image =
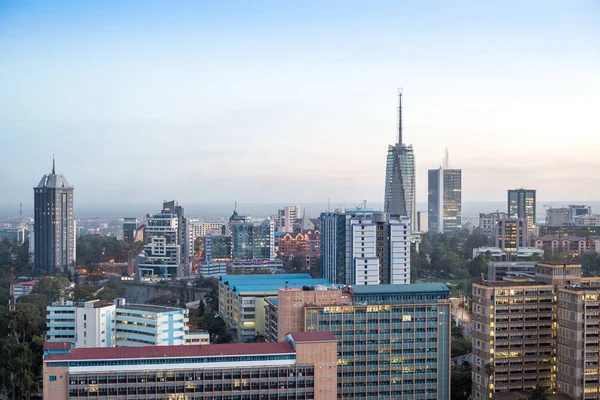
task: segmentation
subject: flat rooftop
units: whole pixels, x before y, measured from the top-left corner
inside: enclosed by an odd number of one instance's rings
[[[531,281],[525,281],[515,282],[503,280],[501,281],[493,281],[473,282],[473,284],[489,287],[507,287],[530,286],[544,286],[553,287],[553,285],[549,284]]]
[[[156,313],[178,311],[182,310],[180,308],[164,306],[153,305],[139,304],[128,304],[124,305],[120,305],[116,307],[119,309],[127,309],[134,310],[151,312]]]
[[[277,294],[278,289],[287,287],[290,288],[297,288],[301,289],[305,286],[324,285],[330,285],[329,279],[312,279],[309,274],[272,274],[270,275],[224,275],[219,278],[223,283],[227,282],[230,289],[233,290],[234,286],[237,293],[270,293]]]
[[[536,263],[536,265],[549,266],[581,266],[581,263],[579,263],[568,261],[540,261]]]
[[[335,336],[332,332],[328,331],[323,331],[321,332],[298,332],[290,333],[292,338],[295,343],[301,343],[324,342],[338,342]]]
[[[354,291],[355,295],[398,294],[449,294],[450,290],[444,283],[415,283],[413,284],[391,284],[369,285],[359,285],[351,286],[351,289]]]
[[[255,343],[233,344],[192,345],[186,346],[152,346],[130,347],[95,348],[79,348],[71,349],[69,353],[61,354],[51,354],[45,357],[43,361],[98,360],[125,359],[179,358],[214,357],[226,356],[249,355],[290,354],[296,353],[288,342],[278,342],[276,343]]]

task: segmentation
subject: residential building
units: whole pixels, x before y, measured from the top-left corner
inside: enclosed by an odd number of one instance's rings
[[[460,231],[462,224],[462,203],[461,199],[462,181],[462,174],[460,169],[450,169],[447,151],[443,167],[428,171],[428,230],[433,232],[446,233]]]
[[[386,166],[386,175],[384,205],[384,212],[395,215],[405,216],[409,218],[411,229],[415,230],[417,218],[416,201],[416,189],[415,158],[412,145],[403,144],[402,116],[402,93],[399,93],[398,124],[398,140],[396,144],[388,147]]]
[[[321,245],[323,268],[323,276],[338,284],[362,285],[386,283],[400,284],[405,283],[410,283],[410,224],[408,218],[374,211],[367,209],[348,209],[343,213],[337,211],[333,213],[325,213],[321,215],[323,228]]]
[[[54,159],[51,173],[43,176],[39,183],[34,189],[34,274],[38,275],[43,273],[50,275],[57,273],[67,274],[70,269],[73,273],[76,256],[75,222],[73,215],[73,195],[74,189],[62,174],[57,174],[55,170]]]
[[[600,383],[599,378],[600,358],[599,351],[600,313],[600,287],[567,286],[558,289],[557,313],[559,321],[556,340],[557,346],[556,356],[557,360],[556,385],[557,391],[566,395],[573,399],[600,399]]]
[[[188,331],[188,309],[132,304],[126,304],[125,299],[117,299],[113,303],[98,300],[83,302],[64,301],[55,303],[47,307],[47,325],[46,342],[70,342],[76,347],[124,347],[148,345],[159,345],[163,346],[184,344],[184,338]]]
[[[495,239],[496,231],[496,224],[498,220],[506,218],[507,214],[499,211],[491,213],[479,213],[479,229],[481,234],[486,236],[490,239]]]
[[[507,253],[516,252],[519,248],[528,247],[528,231],[525,220],[520,218],[504,218],[496,222],[496,246]]]
[[[337,339],[337,399],[375,398],[380,399],[450,399],[450,290],[443,284],[382,285],[360,285],[343,288],[329,287],[281,288],[276,299],[268,298],[266,302],[266,334],[268,339],[281,341],[288,331],[324,332],[331,331]]]
[[[190,272],[190,265],[193,246],[190,247],[189,236],[187,232],[187,223],[184,214],[183,207],[177,205],[176,201],[164,202],[162,211],[158,214],[147,214],[147,225],[145,229],[144,261],[138,265],[138,273],[141,278],[149,279],[180,278]]]
[[[134,240],[136,231],[139,227],[139,221],[137,217],[125,217],[123,223],[123,240],[131,244]]]
[[[240,342],[248,342],[253,340],[257,334],[264,334],[265,320],[264,298],[277,295],[278,289],[286,287],[299,287],[329,284],[328,279],[312,279],[309,274],[275,274],[273,275],[224,275],[219,277],[219,313],[228,325],[235,330],[236,340]]]
[[[121,398],[127,399],[222,399],[240,400],[245,399],[303,399],[328,400],[336,397],[337,382],[336,367],[336,338],[329,332],[303,333],[290,333],[285,343],[224,344],[156,347],[148,346],[130,349],[97,348],[93,349],[63,348],[59,346],[48,346],[43,362],[43,398],[49,400],[86,399],[90,397],[101,399]]]
[[[473,258],[474,258],[480,255],[489,255],[493,260],[504,261],[519,261],[543,258],[544,250],[534,247],[522,247],[517,249],[516,252],[503,250],[498,247],[481,247],[473,249]]]
[[[244,274],[251,275],[253,274],[283,272],[283,261],[280,259],[268,260],[270,259],[260,259],[258,260],[216,260],[201,263],[200,268],[200,275],[207,277],[219,277],[220,275],[233,274]]]
[[[568,254],[573,257],[577,257],[585,252],[594,249],[588,249],[588,241],[585,237],[571,236],[567,236],[561,237],[557,236],[545,235],[532,238],[534,246],[538,248],[542,249],[546,252],[559,252]]]
[[[278,209],[277,220],[277,225],[276,227],[277,231],[286,232],[293,232],[297,220],[300,220],[301,213],[300,206],[286,206],[282,209]]]
[[[191,220],[190,225],[192,232],[192,236],[194,240],[198,237],[204,237],[209,235],[209,233],[213,235],[223,235],[223,230],[224,224],[220,222],[206,222],[195,220]]]
[[[278,251],[281,253],[286,253],[290,251],[309,251],[310,248],[308,235],[300,232],[296,232],[292,233],[288,232],[278,238]]]
[[[587,247],[590,248],[589,241],[589,237],[600,237],[600,225],[592,226],[580,226],[576,225],[558,226],[548,226],[544,225],[539,227],[539,236],[549,235],[558,236],[574,236],[585,237],[588,241]]]
[[[520,188],[522,189],[508,190],[508,218],[515,218],[524,219],[528,230],[528,235],[533,235],[537,234],[536,229],[536,190],[526,189]]]
[[[14,286],[14,299],[15,301],[20,297],[24,296],[29,295],[35,286],[38,282],[38,280],[30,280],[30,281],[15,283]]]
[[[275,229],[275,224],[273,220],[269,219],[259,222],[253,222],[250,217],[240,216],[235,212],[230,221],[229,228],[231,232],[232,240],[232,256],[234,260],[245,260],[268,259],[273,260],[275,257],[275,241],[274,237]]]
[[[419,232],[423,232],[424,233],[428,232],[429,227],[428,218],[428,212],[426,211],[418,211],[417,214],[417,226],[416,230]]]
[[[581,215],[574,217],[573,222],[575,225],[580,226],[600,226],[600,214],[584,214],[586,215]]]

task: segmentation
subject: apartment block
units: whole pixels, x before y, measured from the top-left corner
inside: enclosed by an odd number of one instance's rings
[[[336,337],[329,332],[292,333],[280,343],[229,344],[156,347],[150,346],[128,349],[103,348],[85,349],[58,348],[46,351],[43,362],[43,397],[50,400],[85,399],[92,397],[98,399],[209,399],[213,400],[276,399],[328,400],[336,397],[337,382],[336,367]]]
[[[298,329],[308,332],[333,332],[338,341],[337,348],[337,399],[375,398],[380,399],[449,399],[450,355],[450,316],[449,289],[443,284],[384,285],[359,285],[343,288],[327,287],[285,288],[278,291],[277,299],[270,298],[266,300],[266,313],[267,337],[271,340],[284,338],[288,330]]]
[[[496,235],[495,233],[496,247],[507,252],[516,253],[519,248],[524,248],[528,247],[528,232],[526,222],[523,218],[505,218],[497,221],[496,224]]]

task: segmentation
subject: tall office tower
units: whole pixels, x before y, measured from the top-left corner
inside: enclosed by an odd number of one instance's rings
[[[183,274],[189,275],[191,267],[191,263],[193,256],[193,250],[192,233],[190,225],[184,215],[184,208],[178,205],[177,201],[171,200],[173,201],[164,202],[162,213],[165,214],[173,214],[177,216],[178,222],[177,227],[178,243],[181,248],[181,263],[184,267]]]
[[[149,278],[178,278],[183,276],[185,264],[182,269],[182,248],[180,240],[180,236],[181,232],[179,228],[180,217],[168,207],[162,210],[160,214],[147,214],[147,225],[145,230],[144,261],[138,265],[138,272],[139,276]]]
[[[277,221],[277,225],[276,227],[277,231],[286,232],[292,232],[294,229],[294,225],[301,217],[300,206],[286,206],[282,209],[278,209]]]
[[[296,330],[310,332],[333,332],[338,341],[337,366],[337,399],[450,399],[450,291],[444,284],[432,284],[384,285],[359,285],[345,288],[325,287],[283,288],[278,291],[277,301],[266,300],[265,335],[271,339],[276,335],[280,342],[288,332]]]
[[[516,252],[519,248],[528,247],[528,237],[526,223],[523,219],[517,218],[504,218],[496,222],[496,247],[507,252]]]
[[[128,243],[132,243],[135,237],[136,232],[139,227],[139,221],[137,217],[125,217],[123,224],[123,240]]]
[[[378,212],[366,209],[355,209],[344,212],[323,213],[321,217],[323,230],[321,234],[321,245],[323,269],[323,276],[334,283],[352,285],[405,284],[410,283],[410,223],[407,217]]]
[[[275,259],[275,243],[274,239],[275,227],[275,223],[272,219],[267,219],[262,222],[253,222],[250,217],[240,216],[235,212],[230,219],[229,227],[232,238],[232,258],[235,260],[244,260]]]
[[[415,159],[412,145],[402,144],[402,93],[399,93],[398,132],[398,141],[394,146],[389,146],[388,150],[386,168],[385,196],[384,201],[384,211],[390,214],[405,216],[409,217],[412,229],[416,230],[417,213],[416,206],[416,193]]]
[[[522,189],[508,190],[508,216],[512,218],[521,218],[525,220],[528,231],[528,235],[535,235],[536,225],[536,190],[525,189],[521,188]]]
[[[34,259],[34,274],[44,273],[50,275],[57,273],[67,273],[69,268],[75,268],[76,250],[75,222],[73,216],[73,193],[74,189],[67,181],[63,174],[56,174],[54,159],[51,174],[44,175],[39,183],[34,189],[34,238],[35,242]]]
[[[449,162],[447,151],[443,166],[438,169],[428,171],[428,215],[429,231],[442,233],[455,232],[460,230],[462,226],[461,180],[461,169],[449,169]]]

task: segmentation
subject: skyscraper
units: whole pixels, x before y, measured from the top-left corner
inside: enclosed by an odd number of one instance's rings
[[[522,189],[508,190],[508,216],[512,218],[523,218],[526,223],[528,231],[528,235],[532,235],[535,234],[536,222],[536,190],[525,189],[521,188]]]
[[[386,213],[409,217],[412,228],[412,230],[416,230],[416,206],[415,187],[416,183],[415,170],[415,159],[413,149],[411,145],[402,144],[402,94],[400,91],[399,96],[398,129],[398,141],[394,146],[389,146],[387,155],[384,209]]]
[[[251,217],[238,215],[235,211],[230,219],[229,226],[232,238],[232,258],[235,260],[264,260],[268,259],[275,260],[275,243],[274,239],[275,227],[275,221],[271,219],[267,219],[261,222],[254,222]]]
[[[446,151],[446,156],[444,162],[444,166],[437,169],[428,171],[428,217],[429,231],[438,232],[455,232],[461,229],[462,224],[461,177],[461,169],[449,169],[448,155]]]
[[[336,284],[361,285],[394,284],[410,284],[410,225],[408,217],[378,212],[366,209],[355,209],[344,212],[326,213],[322,214],[322,224],[321,242],[323,270],[323,276]]]
[[[56,273],[67,273],[69,267],[74,267],[76,254],[75,237],[75,228],[73,216],[73,189],[62,174],[56,174],[54,161],[53,159],[52,173],[43,176],[40,182],[34,189],[34,233],[35,247],[34,272],[38,274],[43,271],[48,275]]]

